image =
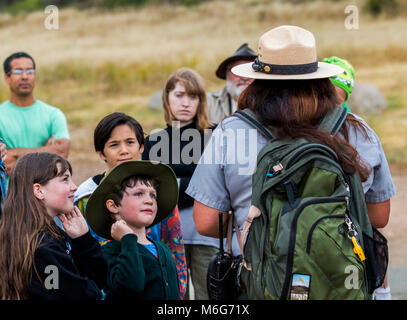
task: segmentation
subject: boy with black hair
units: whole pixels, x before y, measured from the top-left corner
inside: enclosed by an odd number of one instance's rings
[[[124,162],[135,160],[141,160],[141,156],[144,149],[144,135],[142,127],[138,121],[132,117],[123,113],[116,112],[106,116],[99,122],[94,131],[94,144],[95,150],[99,156],[106,164],[106,172],[97,175],[89,178],[80,185],[75,193],[75,204],[83,214],[86,210],[87,202],[104,177],[115,167]],[[147,229],[147,234],[154,240],[163,242],[167,245],[171,252],[177,269],[180,290],[179,294],[182,300],[185,294],[187,282],[187,270],[181,225],[177,206],[172,213],[162,221],[152,227]],[[109,241],[99,235],[95,234],[91,228],[92,235],[97,239],[102,246]]]

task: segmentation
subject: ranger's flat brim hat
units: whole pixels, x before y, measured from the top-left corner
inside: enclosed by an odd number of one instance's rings
[[[89,225],[96,234],[106,239],[111,239],[111,219],[108,217],[111,215],[106,206],[106,202],[114,189],[118,188],[126,178],[133,176],[139,176],[148,177],[156,179],[159,183],[157,190],[157,206],[158,208],[156,216],[150,227],[164,220],[174,209],[178,201],[178,186],[175,173],[169,166],[162,163],[142,160],[130,161],[122,163],[112,169],[104,178],[88,200],[85,210],[85,217]]]
[[[223,61],[221,63],[218,67],[215,74],[218,78],[223,79],[225,80],[226,78],[227,69],[229,64],[239,60],[252,61],[257,57],[256,53],[251,49],[249,48],[247,43],[244,43],[239,47],[233,55],[227,58]]]
[[[299,80],[328,78],[344,72],[342,68],[336,65],[317,61],[317,54],[315,36],[309,31],[297,26],[284,25],[270,30],[262,35],[259,40],[258,49],[258,56],[253,63],[249,63],[241,64],[232,68],[232,73],[242,77],[257,79],[272,80]]]

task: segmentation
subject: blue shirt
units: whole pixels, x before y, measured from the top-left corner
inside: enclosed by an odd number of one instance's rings
[[[3,209],[4,203],[6,196],[6,191],[7,183],[6,170],[5,165],[1,158],[0,159],[0,217]],[[0,137],[0,143],[3,143],[3,141]]]
[[[6,169],[4,164],[2,160],[0,158],[0,215],[3,209],[4,203],[6,196]]]

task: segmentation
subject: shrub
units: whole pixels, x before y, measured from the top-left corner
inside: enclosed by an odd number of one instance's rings
[[[376,17],[380,15],[382,12],[386,12],[390,14],[396,14],[399,7],[399,5],[398,0],[367,0],[364,7],[367,12]]]

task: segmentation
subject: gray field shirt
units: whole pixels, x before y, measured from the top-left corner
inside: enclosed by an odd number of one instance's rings
[[[195,170],[188,187],[186,193],[204,205],[223,211],[233,210],[241,232],[251,204],[252,175],[256,167],[257,155],[267,142],[266,138],[250,125],[236,117],[228,117],[221,122],[215,130]],[[349,141],[357,150],[361,158],[369,164],[372,169],[370,176],[363,184],[365,194],[367,202],[380,202],[390,199],[395,193],[395,188],[387,161],[379,139],[372,129],[360,118],[354,115],[365,124],[369,138],[367,138],[358,130],[351,129],[349,133]],[[235,233],[233,233],[232,250],[234,255],[240,255],[240,250]]]

